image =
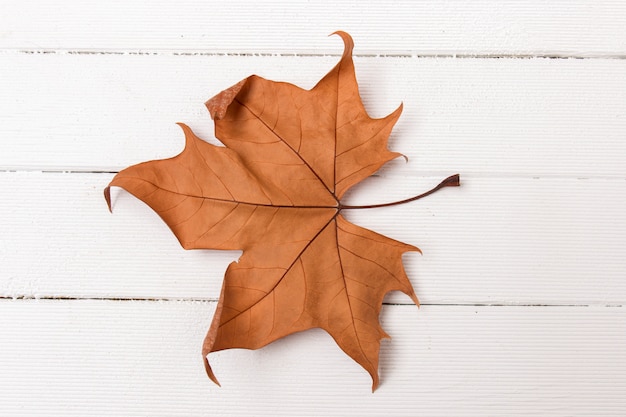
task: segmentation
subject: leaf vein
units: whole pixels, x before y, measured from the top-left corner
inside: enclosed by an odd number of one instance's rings
[[[304,164],[310,171],[314,175],[318,178],[319,182],[323,185],[332,196],[338,201],[334,193],[334,190],[329,189],[328,187],[317,172],[292,146],[283,138],[279,135],[258,115],[253,112],[247,105],[236,98],[235,97],[235,101],[240,105],[247,110],[253,115],[270,131],[286,145]]]

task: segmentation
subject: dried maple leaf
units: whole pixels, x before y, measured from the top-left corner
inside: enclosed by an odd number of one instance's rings
[[[204,362],[209,378],[218,383],[206,358],[209,353],[230,348],[257,349],[289,334],[313,328],[325,329],[343,350],[371,374],[374,389],[378,384],[378,363],[380,340],[387,336],[378,321],[384,295],[391,290],[400,290],[419,303],[402,265],[402,253],[419,249],[352,224],[341,215],[343,209],[369,208],[342,205],[341,198],[349,188],[372,174],[384,164],[400,154],[387,150],[387,139],[401,112],[401,107],[383,119],[373,119],[368,116],[359,96],[352,58],[353,41],[347,33],[337,32],[344,41],[345,50],[339,63],[311,90],[304,90],[291,84],[250,76],[205,103],[215,121],[216,136],[226,147],[212,145],[198,138],[183,124],[187,144],[182,153],[170,159],[147,162],[130,167],[117,174],[104,192],[110,209],[110,186],[120,186],[146,203],[167,223],[185,249],[243,250],[242,257],[228,267],[214,318],[203,345]],[[447,185],[458,185],[458,176],[452,176],[425,195]]]

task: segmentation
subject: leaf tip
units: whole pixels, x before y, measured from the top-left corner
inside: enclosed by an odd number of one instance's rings
[[[186,124],[181,122],[175,123],[182,129],[184,134],[185,140],[185,148],[179,156],[183,154],[186,150],[194,148],[197,142],[203,142],[203,140],[196,136],[192,129]]]
[[[414,292],[411,293],[413,294],[409,294],[410,297],[417,307],[420,308],[421,306],[420,302],[418,298]]]
[[[186,137],[193,133],[190,127],[184,123],[180,122],[175,123],[182,129],[185,134]]]
[[[180,122],[175,123],[183,130],[185,137],[186,145],[194,136],[194,135],[190,127],[184,123]]]
[[[332,33],[328,36],[336,35],[340,36],[342,39],[344,43],[345,48],[344,50],[343,57],[350,56],[351,56],[354,45],[354,42],[351,36],[347,33],[343,31],[336,31]]]
[[[105,199],[110,213],[112,213],[112,209],[110,191],[110,186],[107,186],[104,190],[104,197]]]
[[[421,255],[423,255],[423,253],[421,249],[416,246],[408,244],[402,244],[405,248],[403,252],[401,253],[410,252],[417,252]]]
[[[378,375],[374,376],[376,377],[372,376],[373,381],[372,386],[372,393],[374,393],[378,387],[379,386],[379,382]]]
[[[221,387],[221,385],[215,376],[213,372],[206,356],[207,355],[203,355],[203,359],[205,370],[208,376],[217,386]]]
[[[407,163],[409,162],[409,157],[404,154],[396,152],[394,152],[393,155],[392,159],[400,158],[400,157],[404,159],[406,164]]]
[[[242,89],[250,77],[249,77],[242,80],[236,84],[225,90],[224,90],[204,103],[209,111],[211,118],[217,120],[224,118],[229,106]]]

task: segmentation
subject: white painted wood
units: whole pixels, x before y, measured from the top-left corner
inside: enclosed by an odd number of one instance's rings
[[[469,59],[356,58],[357,75],[365,104],[375,118],[385,115],[404,102],[404,112],[391,137],[390,147],[408,156],[411,162],[407,167],[414,172],[442,175],[451,171],[473,174],[594,177],[624,177],[624,156],[626,152],[626,60]],[[203,104],[210,97],[252,73],[310,88],[336,63],[338,57],[224,56],[30,54],[0,52],[1,83],[7,99],[0,101],[0,169],[116,170],[141,161],[172,156],[182,150],[183,136],[175,122],[186,122],[204,139],[213,140],[213,124]]]
[[[407,254],[404,258],[407,271],[423,303],[550,304],[605,305],[626,303],[626,260],[621,253],[626,244],[626,180],[494,178],[470,176],[462,179],[462,187],[446,189],[421,201],[397,207],[345,212],[347,219],[385,235],[420,247],[425,255]],[[238,252],[184,251],[166,225],[146,206],[127,193],[113,190],[114,214],[108,212],[102,193],[112,174],[2,173],[0,177],[0,195],[11,197],[0,200],[0,216],[3,220],[3,232],[0,236],[0,296],[9,297],[176,298],[217,299],[226,265],[240,256]],[[425,191],[438,182],[439,178],[394,175],[368,179],[346,196],[346,203],[360,204],[396,201]],[[389,302],[410,303],[409,299],[399,294]]]
[[[210,356],[223,388],[216,387],[205,376],[200,357],[200,346],[215,306],[212,302],[18,301],[1,300],[0,305],[0,370],[0,414],[10,416],[41,416],[45,415],[170,416],[214,415],[227,416],[309,416],[330,415],[353,416],[460,415],[623,416],[626,412],[626,349],[626,316],[624,308],[426,306],[419,309],[409,306],[385,306],[381,315],[383,325],[394,339],[382,343],[380,368],[382,385],[371,395],[369,376],[338,349],[330,337],[321,331],[310,331],[290,336],[258,351],[234,350],[216,353]]]
[[[391,2],[322,0],[313,2],[304,0],[276,1],[239,0],[223,2],[213,0],[201,1],[127,1],[89,2],[74,0],[53,3],[23,0],[19,2],[3,1],[0,5],[0,47],[34,50],[51,49],[113,50],[164,49],[233,52],[296,53],[326,53],[335,51],[327,42],[326,35],[340,29],[350,32],[357,38],[358,53],[425,54],[559,54],[588,56],[609,55],[624,55],[626,51],[626,4],[618,0],[501,1],[497,0],[463,1],[421,1],[403,0]]]
[[[626,241],[626,4],[622,0],[574,1],[411,1],[208,1],[14,2],[0,2],[0,415],[22,416],[188,416],[450,415],[626,416],[626,260],[622,253]],[[202,102],[251,73],[310,87],[335,64],[343,46],[338,38],[325,35],[340,28],[355,36],[356,68],[364,103],[373,116],[383,116],[403,101],[404,111],[389,144],[409,157],[409,164],[397,160],[345,196],[351,204],[391,201],[419,193],[450,173],[461,172],[463,184],[410,205],[345,213],[351,221],[422,248],[424,255],[406,254],[404,263],[424,305],[419,311],[401,295],[390,296],[380,319],[394,339],[383,343],[381,355],[382,386],[372,396],[368,375],[341,352],[322,330],[299,333],[258,351],[232,350],[211,355],[223,388],[214,387],[204,375],[199,348],[211,319],[224,269],[238,252],[184,251],[156,214],[126,193],[115,193],[115,214],[107,212],[101,191],[114,174],[90,172],[114,171],[145,160],[172,156],[182,149],[182,135],[174,122],[186,122],[201,136],[212,142],[212,124]]]

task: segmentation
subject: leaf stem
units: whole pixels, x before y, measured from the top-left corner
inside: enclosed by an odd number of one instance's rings
[[[432,194],[442,188],[452,186],[460,186],[460,174],[455,174],[445,179],[432,189],[421,194],[410,198],[394,202],[371,205],[360,205],[356,206],[346,205],[339,204],[339,210],[348,209],[366,209],[384,207],[398,205],[418,200],[431,194]]]

